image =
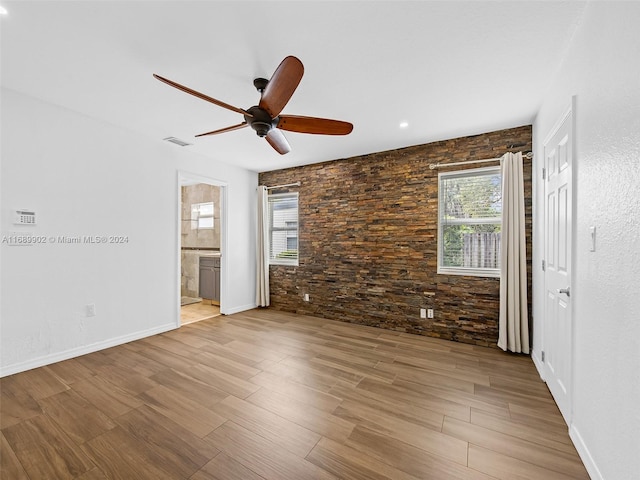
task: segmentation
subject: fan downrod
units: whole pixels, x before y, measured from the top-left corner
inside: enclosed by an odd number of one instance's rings
[[[258,91],[261,95],[263,93],[266,88],[266,87],[269,82],[269,80],[264,78],[255,78],[253,82],[254,86]]]

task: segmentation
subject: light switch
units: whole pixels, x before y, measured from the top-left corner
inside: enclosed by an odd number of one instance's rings
[[[596,248],[596,228],[595,226],[591,226],[589,230],[590,230],[590,250],[591,252],[595,252]]]

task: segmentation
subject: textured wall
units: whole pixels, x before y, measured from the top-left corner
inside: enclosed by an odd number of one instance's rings
[[[497,323],[499,312],[499,279],[437,274],[438,170],[429,170],[429,164],[499,157],[507,151],[531,151],[531,125],[516,128],[318,164],[262,173],[259,178],[261,184],[274,185],[299,181],[300,261],[299,267],[271,266],[271,301],[274,308],[333,319],[432,336],[481,345],[494,345],[497,341]],[[525,160],[528,250],[530,259],[531,237],[531,160]],[[419,319],[419,308],[434,308],[435,319]],[[304,293],[310,294],[310,302],[303,302]]]
[[[640,326],[640,87],[640,37],[638,30],[640,2],[588,2],[561,68],[550,81],[550,85],[535,120],[534,134],[538,155],[535,168],[538,173],[543,165],[543,148],[546,137],[574,98],[573,230],[571,290],[573,345],[570,349],[572,370],[570,435],[593,480],[638,480],[640,470]],[[544,336],[545,307],[544,276],[536,266],[535,332],[533,357],[540,359],[541,352],[558,346],[554,339]],[[544,182],[536,182],[536,239],[540,245],[544,240]],[[596,249],[591,251],[590,227],[596,227]],[[535,265],[543,258],[537,248]],[[543,373],[547,367],[541,362],[536,363]]]

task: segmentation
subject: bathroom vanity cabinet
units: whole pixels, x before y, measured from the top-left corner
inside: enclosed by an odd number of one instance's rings
[[[220,256],[201,256],[199,260],[199,295],[201,298],[210,300],[214,303],[220,304]]]

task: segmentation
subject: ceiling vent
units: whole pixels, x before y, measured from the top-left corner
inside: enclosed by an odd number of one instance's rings
[[[175,137],[168,137],[163,139],[164,140],[173,143],[182,147],[193,145]]]

